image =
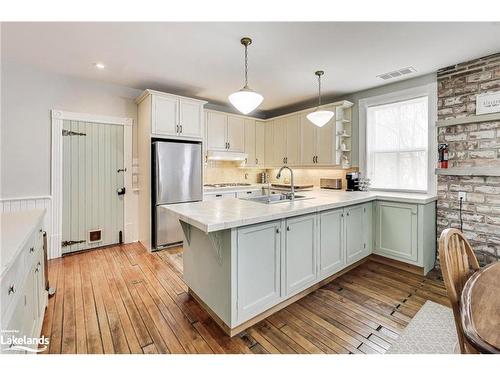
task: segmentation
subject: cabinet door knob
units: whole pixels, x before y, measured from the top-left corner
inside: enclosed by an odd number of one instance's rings
[[[29,252],[32,253],[34,252],[34,247],[30,247]]]
[[[349,216],[350,214],[348,211],[346,215]]]
[[[13,283],[11,286],[10,284],[8,291],[8,295],[14,294],[16,291],[15,286]]]
[[[276,233],[279,234],[280,233],[280,229],[278,228],[276,228]]]
[[[286,229],[288,231],[290,231],[290,227],[288,225]]]

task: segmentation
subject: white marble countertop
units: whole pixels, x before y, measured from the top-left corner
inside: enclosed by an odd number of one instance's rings
[[[199,202],[165,205],[164,208],[178,215],[181,220],[207,233],[237,227],[311,213],[341,207],[377,200],[381,200],[422,204],[430,203],[436,200],[438,196],[426,194],[381,192],[377,191],[361,192],[332,191],[328,190],[314,189],[314,190],[301,192],[300,195],[305,195],[311,199],[298,200],[293,202],[284,202],[268,204],[233,198]]]
[[[29,210],[0,214],[1,239],[0,260],[0,279],[5,274],[17,258],[20,251],[22,250],[26,243],[41,221],[43,216],[45,213],[45,209],[34,209]]]

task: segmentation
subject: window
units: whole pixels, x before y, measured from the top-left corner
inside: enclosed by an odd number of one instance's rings
[[[428,187],[428,96],[424,96],[416,98],[385,104],[368,106],[366,110],[366,169],[367,175],[371,180],[371,187],[375,189],[386,189],[416,191],[427,191]]]

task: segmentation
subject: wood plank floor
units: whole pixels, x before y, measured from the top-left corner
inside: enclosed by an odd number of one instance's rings
[[[437,277],[422,277],[370,260],[233,338],[227,337],[202,308],[187,293],[187,288],[182,278],[182,247],[149,254],[139,243],[105,248],[63,257],[49,262],[49,283],[57,289],[56,295],[50,298],[41,334],[51,338],[48,353],[326,353],[384,353],[390,346],[426,300],[449,305],[443,283]]]

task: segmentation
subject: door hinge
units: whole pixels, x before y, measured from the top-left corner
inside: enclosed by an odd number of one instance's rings
[[[62,131],[62,136],[86,136],[86,134],[85,133],[81,133],[64,129]]]
[[[61,242],[61,246],[64,247],[70,246],[76,244],[78,244],[86,242],[86,240],[71,241],[71,240],[69,241],[63,241]]]

